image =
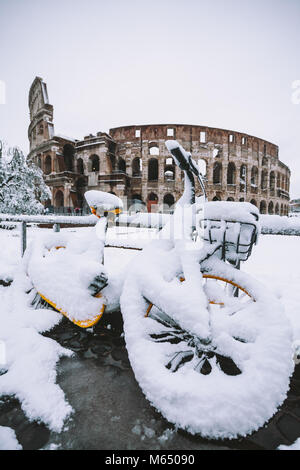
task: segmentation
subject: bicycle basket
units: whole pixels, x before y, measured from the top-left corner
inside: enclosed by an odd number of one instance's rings
[[[255,223],[220,220],[204,219],[200,221],[200,226],[202,230],[202,237],[204,241],[210,244],[220,244],[220,258],[231,262],[241,261],[245,261],[250,257],[253,246],[256,242],[258,232]]]

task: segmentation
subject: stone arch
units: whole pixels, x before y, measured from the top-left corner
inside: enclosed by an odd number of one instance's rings
[[[213,196],[215,197],[211,200],[216,201],[221,201],[221,198],[218,196]]]
[[[148,181],[157,181],[158,179],[158,159],[154,158],[151,158],[148,163]]]
[[[267,157],[264,156],[262,159],[262,166],[268,166],[268,161]]]
[[[62,191],[61,190],[57,190],[55,196],[55,207],[58,208],[64,207],[64,195]]]
[[[137,157],[133,159],[132,164],[132,175],[133,177],[137,176],[141,176],[141,165],[142,161],[141,158]]]
[[[100,160],[98,155],[94,154],[89,157],[89,172],[99,172],[100,170]]]
[[[228,197],[227,200],[229,202],[234,202],[234,198],[230,197]]]
[[[262,214],[266,214],[267,210],[267,206],[266,201],[262,200],[260,203],[260,213]]]
[[[84,168],[83,159],[81,158],[80,157],[77,161],[77,173],[82,174],[84,174]]]
[[[213,184],[221,184],[222,182],[222,164],[219,162],[215,162],[213,168]]]
[[[227,172],[227,184],[232,185],[236,184],[235,183],[236,173],[236,168],[234,163],[232,162],[231,161],[228,165]]]
[[[239,202],[245,202],[245,199],[243,197],[239,199]]]
[[[47,175],[49,175],[51,173],[52,167],[52,159],[50,155],[47,155],[45,159],[45,169],[44,173]]]
[[[279,205],[280,204],[276,203],[275,208],[275,214],[278,215],[279,215],[280,209],[279,210]]]
[[[250,202],[251,204],[257,207],[257,203],[256,200],[252,199]]]

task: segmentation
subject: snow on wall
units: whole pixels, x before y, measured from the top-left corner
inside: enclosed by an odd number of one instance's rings
[[[260,217],[262,229],[262,234],[272,234],[293,235],[300,235],[300,218],[274,215],[261,215]]]

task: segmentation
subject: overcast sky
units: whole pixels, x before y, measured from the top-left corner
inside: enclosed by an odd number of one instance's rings
[[[50,103],[54,105],[54,123],[56,132],[80,139],[87,134],[123,125],[159,123],[181,123],[210,126],[236,130],[260,137],[275,143],[280,146],[280,159],[290,167],[292,172],[291,198],[300,196],[300,0],[50,0],[0,0],[0,80],[6,84],[6,104],[0,104],[0,138],[28,152],[27,128],[29,123],[28,90],[35,76],[41,76],[47,83]],[[299,91],[291,87],[298,80]]]

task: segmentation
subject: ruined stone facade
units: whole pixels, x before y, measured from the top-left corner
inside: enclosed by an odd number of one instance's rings
[[[30,145],[30,157],[42,168],[47,183],[52,191],[52,200],[48,204],[61,211],[65,208],[81,207],[83,203],[83,194],[88,189],[97,189],[113,193],[127,201],[128,207],[133,202],[142,201],[148,210],[156,211],[167,210],[181,196],[183,189],[182,171],[175,166],[165,146],[165,140],[174,139],[179,141],[185,149],[191,152],[194,159],[205,161],[206,185],[209,200],[249,201],[256,205],[262,213],[279,214],[284,215],[288,214],[289,201],[290,169],[278,159],[278,149],[276,145],[259,138],[238,132],[204,126],[173,124],[141,125],[127,126],[110,129],[109,133],[99,132],[95,135],[90,134],[82,140],[73,140],[55,133],[53,123],[53,106],[49,104],[46,84],[38,76],[31,86],[29,95],[30,123],[28,134]]]

